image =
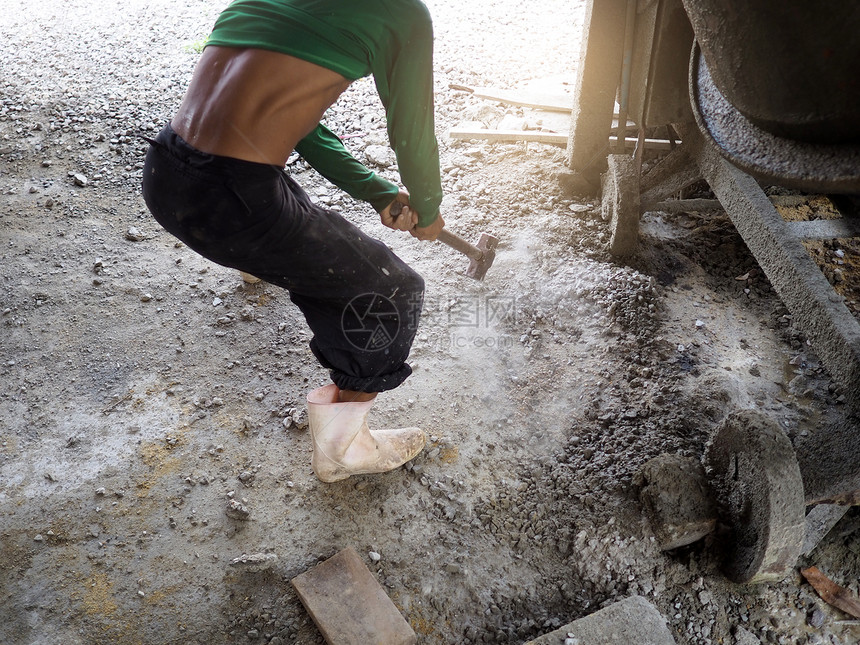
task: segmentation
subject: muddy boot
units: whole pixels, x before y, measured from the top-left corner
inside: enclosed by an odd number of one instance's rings
[[[410,428],[370,431],[366,419],[373,402],[338,402],[338,387],[332,384],[314,390],[307,396],[309,425],[313,441],[312,467],[317,477],[324,482],[335,482],[356,474],[380,473],[395,469],[416,456],[424,448],[425,436],[419,428]]]

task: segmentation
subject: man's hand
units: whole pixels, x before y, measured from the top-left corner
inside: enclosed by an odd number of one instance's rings
[[[400,190],[395,200],[379,213],[383,225],[394,230],[411,231],[416,228],[418,220],[418,215],[416,211],[409,206],[409,195],[405,190]]]
[[[381,221],[385,226],[395,230],[409,231],[411,235],[420,240],[427,241],[435,240],[444,227],[444,220],[440,213],[432,224],[426,227],[418,227],[418,214],[409,204],[409,194],[404,190],[400,190],[398,195],[392,203],[380,212]]]
[[[420,240],[429,241],[436,240],[438,236],[444,227],[445,223],[443,218],[440,212],[435,221],[426,227],[416,227],[409,231],[413,236]]]

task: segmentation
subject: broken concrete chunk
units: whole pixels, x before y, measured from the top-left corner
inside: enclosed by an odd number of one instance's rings
[[[509,114],[503,117],[496,127],[497,130],[514,131],[523,131],[529,129],[526,119]]]
[[[237,500],[231,499],[228,503],[226,511],[226,515],[231,518],[242,521],[247,521],[250,517],[250,512],[247,507]]]
[[[137,228],[132,226],[127,231],[125,235],[125,239],[135,242],[142,241],[144,238],[143,234]]]
[[[761,641],[753,634],[741,626],[737,626],[735,629],[735,639],[734,641],[735,645],[761,645]]]
[[[712,498],[703,466],[699,461],[677,455],[665,454],[648,461],[637,474],[635,482],[641,489],[639,496],[662,550],[669,550],[690,544],[709,534],[715,527],[717,516],[716,506]]]
[[[231,566],[246,572],[258,572],[268,570],[277,562],[278,558],[276,554],[272,553],[258,553],[256,554],[244,554],[230,561]]]
[[[365,149],[365,154],[369,162],[380,167],[386,168],[395,162],[394,156],[390,148],[386,146],[376,145],[368,145]]]
[[[417,636],[360,558],[356,551],[350,547],[345,549],[291,581],[301,601],[329,645],[414,645],[417,641]]]
[[[620,601],[584,618],[575,621],[525,644],[526,645],[560,645],[572,640],[580,645],[631,645],[632,643],[652,645],[677,645],[663,617],[655,607],[641,596],[634,596]]]

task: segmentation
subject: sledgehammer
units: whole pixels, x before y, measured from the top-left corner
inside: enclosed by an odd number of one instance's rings
[[[481,233],[478,243],[474,245],[457,235],[443,228],[438,235],[437,240],[464,254],[471,260],[465,272],[465,276],[481,281],[493,263],[495,256],[495,250],[499,242],[498,238],[487,233]],[[396,219],[402,211],[403,205],[399,202],[395,202],[391,207],[391,215]]]

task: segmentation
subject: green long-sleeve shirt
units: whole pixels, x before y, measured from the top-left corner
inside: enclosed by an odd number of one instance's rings
[[[351,80],[372,74],[386,113],[389,140],[396,156],[402,182],[410,192],[410,202],[419,215],[419,226],[428,226],[436,219],[442,198],[437,141],[435,135],[432,67],[433,32],[429,12],[420,0],[235,0],[217,19],[207,45],[260,48],[288,54],[328,68]],[[340,139],[324,126],[320,125],[297,145],[296,151],[324,176],[354,197],[370,202],[378,211],[387,206],[398,192],[397,187],[366,168],[345,149]]]

